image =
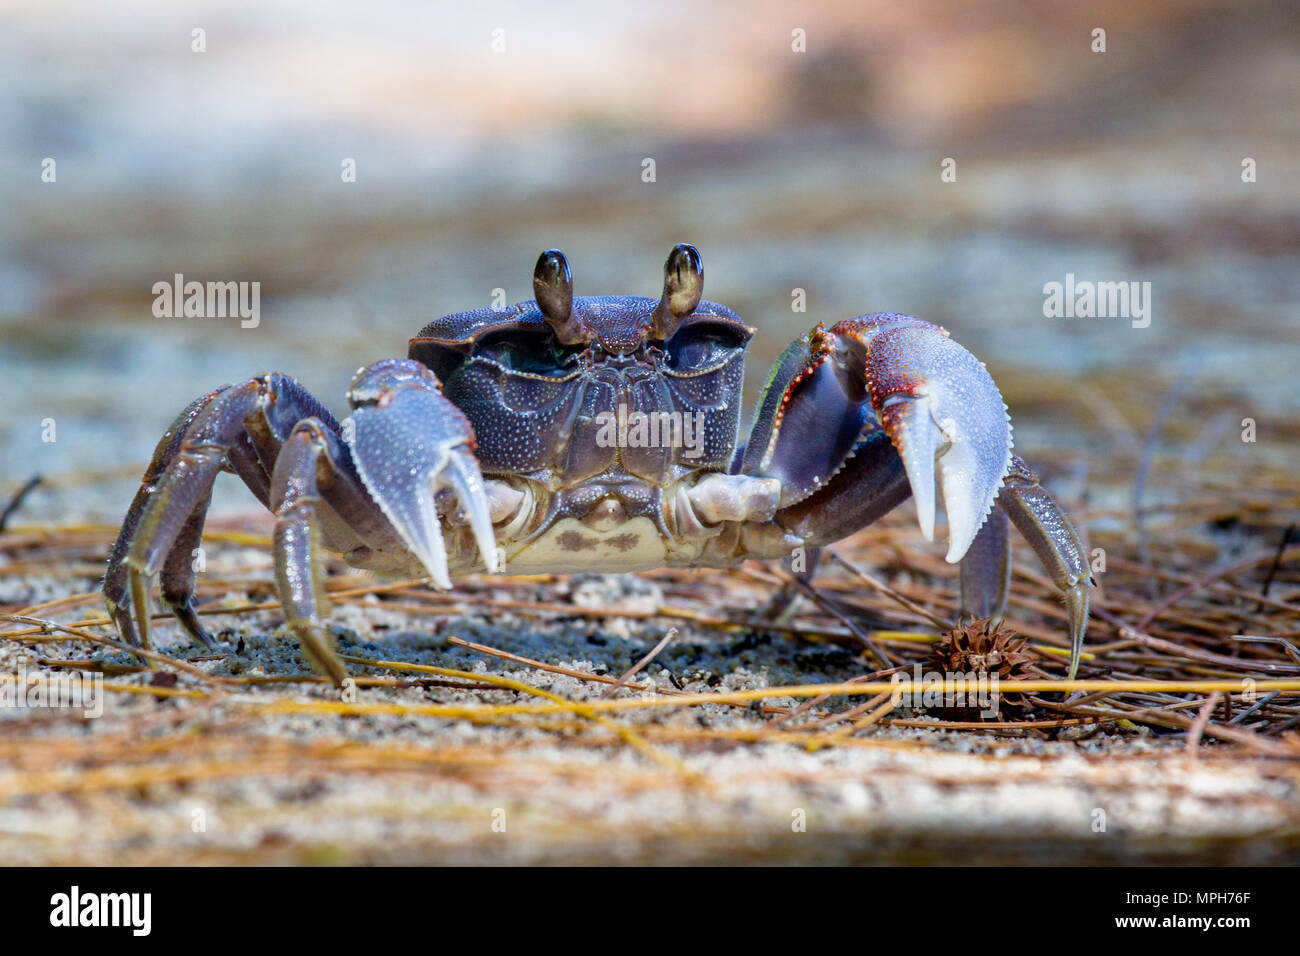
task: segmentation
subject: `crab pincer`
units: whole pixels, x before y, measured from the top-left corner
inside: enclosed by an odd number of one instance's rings
[[[475,454],[475,432],[467,416],[444,397],[438,378],[418,361],[391,358],[360,369],[354,379],[348,395],[353,407],[351,426],[344,429],[358,473],[370,495],[379,506],[410,551],[417,556],[438,588],[451,589],[447,554],[435,498],[440,490],[448,487],[456,496],[489,573],[498,570],[498,555],[484,482]]]
[[[787,348],[768,383],[746,454],[745,472],[781,478],[784,496],[777,520],[802,535],[807,545],[826,544],[875,519],[910,494],[915,500],[920,531],[933,541],[938,487],[949,522],[946,561],[961,564],[963,612],[1000,616],[1008,591],[1010,559],[1007,517],[1031,544],[1065,598],[1070,619],[1071,677],[1075,672],[1086,625],[1089,580],[1083,547],[1068,519],[1013,452],[1011,425],[1002,396],[982,362],[949,338],[945,330],[912,316],[887,313],[865,315],[814,329]]]
[[[1009,586],[1010,551],[1003,516],[993,517],[995,504],[1030,543],[1065,600],[1070,626],[1069,678],[1076,675],[1086,626],[1090,577],[1083,544],[1068,518],[1012,449],[1012,429],[1005,402],[983,362],[948,337],[946,330],[910,316],[883,314],[844,320],[829,330],[836,339],[836,357],[851,374],[861,368],[871,404],[902,460],[916,505],[921,531],[928,541],[933,537],[936,480],[942,492],[948,524],[948,563],[962,563],[964,612],[991,606],[999,618]]]
[[[943,329],[913,317],[888,314],[845,320],[832,327],[835,362],[864,384],[872,406],[903,461],[916,504],[919,525],[925,540],[933,540],[937,478],[948,520],[948,563],[957,563],[965,555],[992,508],[1010,464],[1012,441],[1010,420],[999,390],[982,362],[952,340]]]
[[[746,469],[783,479],[783,507],[792,506],[824,488],[852,456],[863,432],[882,426],[903,464],[923,536],[933,541],[937,484],[942,491],[949,524],[948,562],[955,563],[964,556],[991,509],[1011,461],[1011,430],[1005,404],[983,364],[932,324],[907,316],[882,313],[844,320],[828,329],[820,325],[789,347],[768,385],[747,454]],[[825,441],[809,441],[810,434],[824,436]]]

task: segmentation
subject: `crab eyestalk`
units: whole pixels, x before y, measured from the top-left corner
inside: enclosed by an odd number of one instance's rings
[[[571,274],[567,259],[559,249],[549,249],[540,255],[534,271],[533,284],[536,302],[561,344],[570,346],[585,344],[590,340],[590,336],[580,319],[573,314],[573,291]]]
[[[698,306],[702,296],[703,282],[703,267],[700,255],[693,245],[679,243],[672,249],[665,263],[664,282],[662,296],[651,317],[652,329],[652,338],[661,341],[671,338],[684,318],[692,314]]]

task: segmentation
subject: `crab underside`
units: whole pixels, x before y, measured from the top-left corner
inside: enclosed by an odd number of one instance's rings
[[[698,251],[683,243],[669,253],[661,297],[574,297],[568,263],[557,249],[542,253],[534,273],[535,300],[445,316],[410,340],[408,359],[385,359],[358,370],[349,392],[351,416],[341,424],[294,379],[273,371],[204,395],[185,409],[161,438],[111,553],[102,591],[124,641],[149,645],[149,582],[158,574],[162,598],[192,636],[208,641],[194,609],[194,563],[216,474],[233,471],[276,516],[273,544],[278,593],[288,625],[313,663],[338,683],[347,676],[322,620],[328,612],[320,554],[326,548],[360,569],[425,576],[444,589],[455,572],[634,571],[669,565],[728,567],[750,558],[783,558],[841,540],[913,496],[923,536],[933,538],[938,487],[948,517],[948,561],[959,565],[963,617],[1000,617],[1010,582],[1010,523],[1029,541],[1068,605],[1073,676],[1087,621],[1089,576],[1082,545],[1068,518],[1012,450],[1011,425],[1000,394],[983,364],[933,324],[900,314],[870,314],[815,328],[792,342],[772,369],[746,437],[739,437],[744,351],[754,331],[725,306],[701,300],[703,271]]]

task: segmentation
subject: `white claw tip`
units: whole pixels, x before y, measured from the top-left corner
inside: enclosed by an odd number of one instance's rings
[[[919,496],[917,496],[918,522],[923,538],[928,542],[932,542],[934,538],[934,526],[935,516],[933,499],[930,499],[928,508],[922,503],[923,499]]]

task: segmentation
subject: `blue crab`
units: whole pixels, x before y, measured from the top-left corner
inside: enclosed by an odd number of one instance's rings
[[[963,614],[1000,617],[1010,582],[1009,523],[1025,536],[1066,601],[1074,674],[1087,622],[1089,574],[1083,548],[1067,516],[1012,450],[1011,424],[999,391],[982,363],[933,324],[901,314],[869,314],[814,328],[789,345],[770,373],[746,438],[740,436],[743,361],[754,329],[721,304],[702,300],[703,266],[696,248],[680,243],[667,258],[661,297],[574,297],[570,265],[558,249],[542,253],[533,272],[534,301],[457,313],[429,323],[409,344],[408,359],[384,359],[358,370],[349,389],[351,416],[341,423],[294,379],[275,371],[203,395],[182,412],[160,440],[110,556],[102,594],[125,642],[148,646],[150,581],[159,574],[162,599],[195,639],[209,640],[194,610],[193,551],[199,544],[214,481],[221,471],[234,472],[276,517],[273,544],[278,595],[289,627],[309,660],[338,684],[347,677],[323,621],[328,612],[320,555],[324,547],[359,569],[423,577],[446,589],[455,573],[633,571],[665,566],[731,567],[749,558],[778,559],[838,541],[913,497],[922,534],[933,540],[938,488],[947,514],[947,561],[959,564]]]

